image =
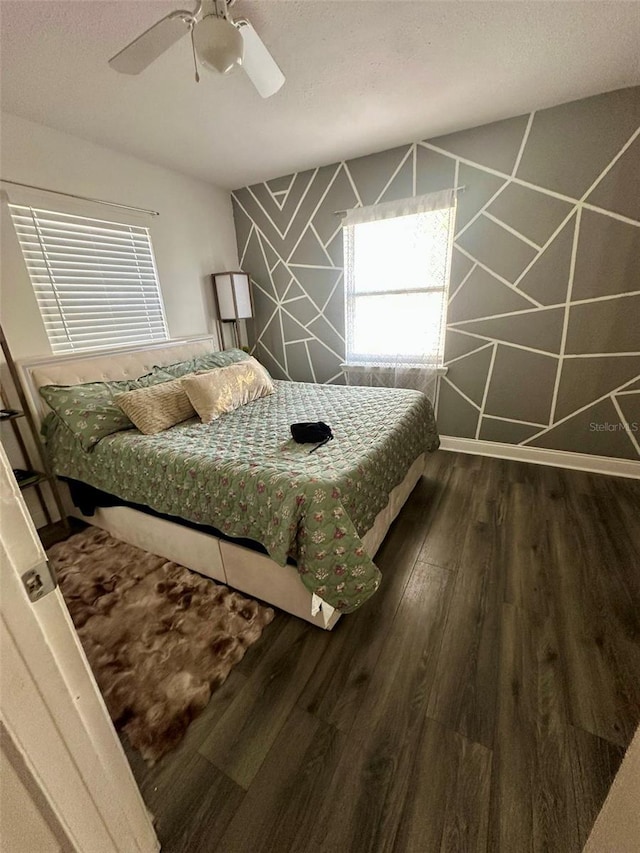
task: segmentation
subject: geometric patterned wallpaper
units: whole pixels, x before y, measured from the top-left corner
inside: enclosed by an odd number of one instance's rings
[[[447,375],[440,380],[436,406],[440,434],[630,459],[640,458],[640,86],[613,92],[426,141],[419,142],[243,188],[232,194],[241,268],[251,274],[256,313],[250,332],[256,355],[277,379],[343,384],[344,328],[343,247],[339,210],[413,196],[453,186],[466,186],[458,198],[445,344]]]

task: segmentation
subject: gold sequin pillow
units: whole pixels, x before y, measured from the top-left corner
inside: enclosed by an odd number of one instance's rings
[[[114,401],[140,431],[146,435],[155,434],[195,416],[196,413],[181,385],[180,378],[150,387],[138,389],[119,394],[114,397]]]
[[[274,392],[274,387],[267,370],[251,357],[245,360],[226,367],[189,375],[181,379],[182,387],[203,423],[210,423],[222,415],[248,403]]]

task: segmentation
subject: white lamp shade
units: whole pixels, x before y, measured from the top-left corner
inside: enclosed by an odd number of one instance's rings
[[[193,35],[196,52],[200,61],[204,66],[221,74],[227,74],[237,66],[242,64],[244,52],[244,41],[238,29],[225,19],[210,15],[195,24]]]
[[[252,317],[252,307],[250,291],[249,276],[241,273],[233,275],[236,303],[238,311],[238,319],[246,319]]]
[[[251,318],[253,316],[249,280],[249,276],[244,273],[221,273],[214,276],[219,312],[219,320],[226,321]]]

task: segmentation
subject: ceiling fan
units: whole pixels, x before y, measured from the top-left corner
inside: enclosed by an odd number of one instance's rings
[[[179,9],[170,13],[144,32],[109,60],[109,65],[118,72],[133,75],[139,74],[185,34],[190,32],[195,69],[195,79],[199,82],[198,61],[207,68],[224,75],[241,66],[261,96],[266,99],[276,93],[285,82],[285,77],[261,39],[249,21],[245,19],[232,20],[230,8],[236,0],[199,0],[193,11]]]

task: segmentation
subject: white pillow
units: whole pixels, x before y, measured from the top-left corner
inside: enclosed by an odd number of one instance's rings
[[[255,358],[251,358],[226,367],[188,375],[180,380],[182,387],[203,423],[210,423],[220,416],[250,402],[273,393],[274,387],[268,372]]]
[[[195,416],[196,412],[181,385],[181,380],[177,379],[145,388],[137,389],[116,395],[113,400],[143,434],[155,434]]]

